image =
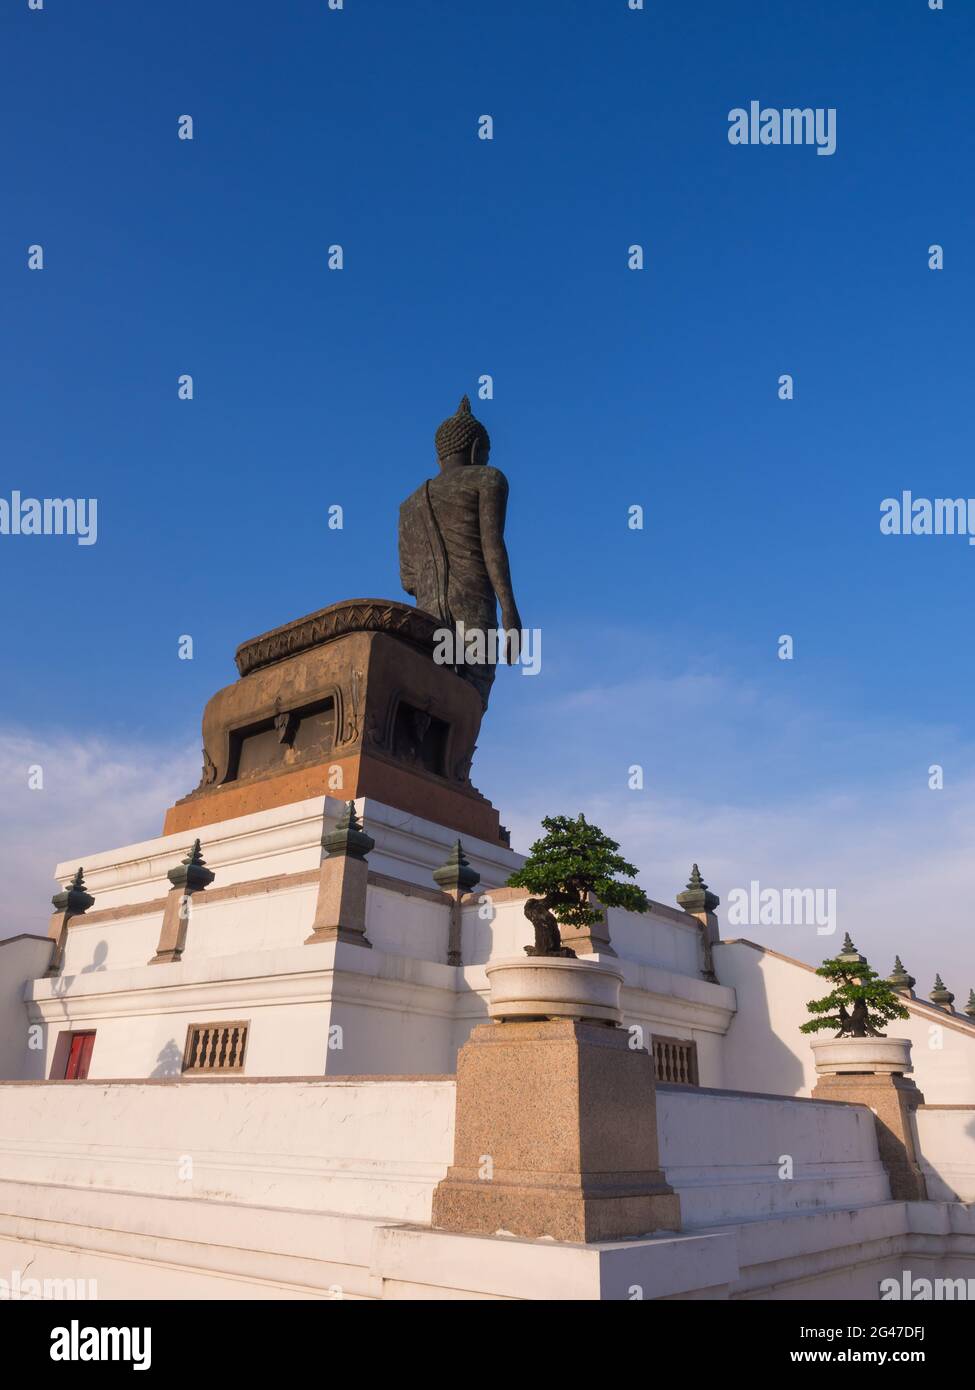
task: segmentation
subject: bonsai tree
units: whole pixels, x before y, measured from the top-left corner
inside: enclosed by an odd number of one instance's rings
[[[833,983],[832,991],[823,998],[807,1002],[807,1011],[816,1016],[800,1026],[800,1032],[812,1033],[835,1028],[835,1037],[883,1037],[880,1027],[895,1018],[910,1018],[909,1012],[888,983],[877,975],[846,934],[841,952],[837,957],[825,960],[815,973]]]
[[[644,913],[650,908],[645,893],[637,885],[617,882],[615,876],[635,877],[637,869],[618,854],[619,845],[581,814],[575,819],[560,816],[543,818],[544,837],[533,844],[525,864],[507,880],[508,886],[523,887],[538,896],[528,899],[523,911],[535,930],[535,945],[524,948],[529,955],[574,957],[576,952],[562,945],[560,925],[582,927],[599,924],[604,917],[588,900],[593,893],[601,904]]]

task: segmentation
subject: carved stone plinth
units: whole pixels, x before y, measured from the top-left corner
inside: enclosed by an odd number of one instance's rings
[[[892,1198],[896,1200],[926,1200],[926,1186],[916,1150],[912,1112],[924,1102],[924,1097],[912,1080],[901,1072],[911,1070],[910,1041],[906,1039],[853,1039],[834,1040],[832,1056],[826,1043],[813,1044],[820,1076],[812,1093],[813,1098],[868,1106],[874,1112],[879,1154],[888,1174]],[[869,1070],[869,1058],[877,1053],[876,1071]],[[859,1070],[838,1070],[849,1066],[858,1063]],[[896,1072],[889,1069],[894,1064],[902,1069]]]
[[[71,882],[63,890],[52,897],[52,905],[55,909],[49,921],[48,934],[54,944],[46,977],[58,976],[63,968],[69,925],[74,916],[83,916],[94,903],[94,897],[87,892],[84,881],[83,869],[79,868]]]
[[[677,905],[700,923],[703,954],[702,976],[711,983],[718,983],[714,967],[713,946],[720,941],[720,931],[715,911],[720,904],[720,898],[711,891],[702,877],[698,864],[694,863],[686,888],[676,896]]]
[[[147,964],[173,964],[179,962],[185,949],[193,894],[203,891],[214,881],[215,875],[206,865],[202,852],[201,843],[197,838],[184,859],[166,874],[172,886],[166,898],[157,951]]]
[[[459,965],[463,964],[462,949],[462,924],[463,902],[465,895],[473,890],[480,881],[480,874],[474,870],[466,858],[461,840],[457,840],[446,862],[433,872],[432,877],[442,891],[450,900],[450,918],[447,947],[447,965]]]
[[[365,934],[365,919],[368,866],[365,860],[345,859],[325,859],[321,864],[316,914],[312,932],[306,939],[305,945],[337,940],[366,947],[372,946]]]
[[[433,659],[438,621],[428,614],[394,601],[363,599],[336,604],[244,643],[236,653],[240,679],[211,697],[203,717],[204,771],[199,788],[168,810],[163,831],[168,834],[320,795],[349,799],[366,796],[488,842],[500,841],[499,814],[470,783],[469,772],[482,717],[482,702],[473,686]]]
[[[376,842],[363,831],[359,823],[354,802],[350,801],[334,830],[324,837],[323,845],[327,853],[320,866],[319,887],[313,931],[304,944],[314,944],[335,940],[371,948],[365,933],[368,873],[367,856]]]
[[[487,1024],[476,1027],[458,1057],[454,1162],[433,1196],[433,1226],[452,1230],[549,1238],[575,1242],[606,1241],[680,1228],[679,1200],[659,1169],[653,1063],[647,1052],[630,1049],[628,1032],[604,1025],[564,1020],[555,1022]]]
[[[191,897],[182,887],[174,886],[167,893],[156,953],[149,959],[148,964],[174,964],[180,961],[185,948],[191,907]]]

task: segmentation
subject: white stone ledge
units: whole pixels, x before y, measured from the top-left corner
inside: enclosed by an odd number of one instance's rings
[[[0,1184],[0,1246],[11,1269],[31,1261],[35,1277],[97,1277],[99,1298],[277,1298],[282,1297],[539,1299],[580,1301],[650,1299],[877,1298],[880,1279],[907,1269],[946,1277],[975,1277],[975,1238],[969,1209],[953,1210],[937,1203],[888,1203],[861,1211],[825,1213],[710,1231],[591,1246],[447,1233],[426,1226],[329,1213],[277,1209],[230,1202],[213,1202],[2,1180]]]
[[[95,1081],[59,1087],[11,1087],[0,1090],[0,1171],[10,1180],[137,1193],[174,1200],[210,1199],[219,1205],[228,1201],[411,1221],[429,1220],[433,1190],[452,1158],[454,1083],[446,1081],[352,1083],[346,1087],[254,1084],[247,1086],[120,1086]]]
[[[105,851],[68,857],[55,867],[55,878],[66,882],[81,863],[85,870],[86,881],[99,909],[131,905],[163,895],[170,887],[166,872],[177,864],[199,835],[207,862],[217,875],[216,884],[223,886],[316,867],[322,859],[322,833],[337,820],[345,803],[340,799],[318,796],[306,800]],[[369,857],[370,869],[433,888],[432,871],[445,861],[457,837],[456,831],[395,809],[371,798],[359,797],[355,805],[376,845]],[[463,839],[467,855],[487,886],[500,886],[523,861],[523,857],[503,847],[470,837]]]
[[[345,1297],[372,1297],[369,1257],[376,1221],[329,1213],[276,1210],[236,1203],[169,1198],[113,1191],[86,1190],[69,1186],[29,1184],[0,1180],[0,1241],[12,1241],[11,1268],[23,1267],[39,1244],[52,1252],[47,1266],[55,1277],[64,1277],[64,1256],[82,1251],[81,1277],[99,1279],[99,1298],[130,1298],[132,1294],[133,1265],[143,1268],[148,1290],[140,1296],[181,1298],[187,1270],[205,1276],[201,1297],[252,1298],[306,1295],[328,1298],[337,1285]],[[42,1259],[31,1267],[31,1276],[43,1278],[47,1271]],[[251,1286],[251,1293],[233,1285]]]
[[[509,1236],[488,1237],[419,1228],[386,1226],[376,1229],[371,1256],[372,1272],[382,1284],[385,1298],[433,1298],[461,1294],[471,1297],[531,1300],[629,1300],[636,1285],[644,1299],[651,1299],[705,1289],[724,1290],[738,1276],[734,1235],[669,1235],[626,1242],[586,1245],[526,1240]]]
[[[362,979],[366,993],[375,983],[387,988],[387,1003],[398,985],[404,996],[414,990],[429,990],[453,999],[457,968],[337,942],[209,958],[190,957],[176,963],[29,981],[25,991],[31,1018],[51,1023],[67,1019],[179,1012],[186,1008],[237,1001],[242,1005],[308,1002],[330,998],[336,986],[332,976],[340,976],[338,987],[349,998],[355,997],[357,977]]]

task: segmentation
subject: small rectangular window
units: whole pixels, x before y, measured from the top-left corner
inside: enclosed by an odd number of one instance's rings
[[[87,1078],[95,1037],[95,1030],[80,1032],[66,1032],[61,1034],[58,1039],[51,1075],[51,1079],[81,1080]]]
[[[184,1074],[238,1071],[243,1071],[248,1029],[246,1020],[220,1023],[190,1024],[188,1029],[182,1070]]]

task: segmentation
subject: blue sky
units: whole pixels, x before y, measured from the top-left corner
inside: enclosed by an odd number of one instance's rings
[[[541,814],[584,808],[620,833],[651,895],[669,901],[695,857],[720,893],[750,881],[838,887],[840,922],[885,970],[895,948],[924,980],[938,968],[959,995],[975,983],[967,903],[972,899],[972,550],[962,538],[880,536],[879,501],[908,487],[918,496],[972,496],[973,143],[970,86],[975,10],[959,0],[862,0],[826,5],[701,0],[630,11],[624,1],[349,0],[335,13],[321,0],[71,4],[48,0],[40,13],[12,1],[2,11],[4,121],[2,494],[98,497],[99,542],[0,536],[0,597],[7,652],[0,695],[0,763],[9,791],[8,869],[43,919],[54,860],[158,832],[164,802],[187,790],[204,700],[233,677],[232,653],[241,639],[342,597],[400,596],[395,539],[398,502],[433,470],[432,430],[488,372],[496,398],[476,405],[511,484],[508,542],[522,619],[543,632],[543,674],[500,673],[473,774],[525,846]],[[837,151],[729,145],[728,111],[755,99],[765,106],[836,107]],[[22,792],[23,758],[50,763],[44,794]],[[119,826],[90,800],[133,785]],[[812,960],[823,943],[782,933],[769,944]],[[44,271],[25,269],[29,244],[44,244]],[[195,400],[177,400],[177,376],[193,373]],[[945,792],[927,789],[928,766],[944,764]],[[795,661],[777,660],[779,634],[795,637]],[[328,272],[327,247],[342,244],[346,269]],[[647,268],[628,271],[626,250],[642,243]],[[945,246],[945,270],[928,270],[927,246]],[[796,400],[776,398],[782,372],[795,376]],[[645,791],[626,789],[632,763],[645,766]],[[331,503],[345,507],[345,531],[326,528]],[[494,116],[494,141],[475,138],[480,114]],[[194,635],[194,661],[176,659],[181,633]],[[643,533],[625,524],[632,503],[646,508]],[[194,141],[177,140],[177,118],[193,115]]]

